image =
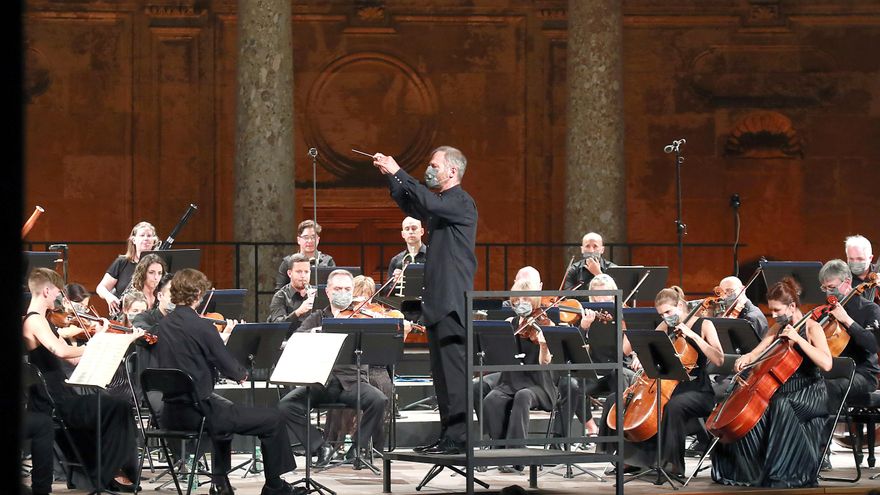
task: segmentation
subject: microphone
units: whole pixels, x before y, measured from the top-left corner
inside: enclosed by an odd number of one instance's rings
[[[737,209],[741,206],[741,202],[740,197],[738,193],[736,193],[731,196],[730,200],[730,204],[733,208]]]
[[[315,158],[318,156],[318,152],[316,148],[313,147],[308,150],[308,154],[310,157]]]
[[[670,153],[679,151],[680,145],[681,145],[686,143],[686,139],[682,138],[683,139],[673,141],[673,143],[664,147],[664,152],[666,153]]]

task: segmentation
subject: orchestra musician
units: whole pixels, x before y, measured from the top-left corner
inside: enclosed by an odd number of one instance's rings
[[[131,291],[122,298],[122,323],[126,326],[131,326],[133,319],[139,314],[145,312],[148,308],[147,300],[144,294],[139,291]]]
[[[548,371],[501,372],[497,384],[484,398],[484,425],[491,439],[523,439],[527,437],[530,410],[536,409],[552,411],[556,401],[557,390],[553,374]],[[554,325],[545,315],[533,325],[524,326],[528,318],[537,317],[542,311],[540,297],[522,297],[512,296],[510,300],[516,316],[508,319],[515,330],[524,327],[516,339],[518,354],[523,354],[522,363],[527,365],[534,364],[549,365],[552,357],[539,325]],[[523,279],[513,285],[510,291],[534,291],[540,288],[531,281]],[[502,465],[499,470],[503,472],[511,472],[511,468]],[[523,466],[513,466],[512,470],[522,471]]]
[[[831,370],[832,359],[822,327],[812,320],[806,321],[806,332],[802,335],[791,326],[804,317],[799,308],[801,287],[792,279],[788,277],[769,287],[767,297],[771,315],[776,321],[755,349],[737,359],[734,370],[739,371],[751,364],[778,338],[785,338],[792,342],[796,351],[804,359],[796,371],[773,395],[768,407],[756,425],[742,438],[730,444],[719,443],[713,452],[712,479],[720,484],[772,487],[805,487],[816,486],[821,453],[826,435],[821,434],[828,413],[826,385],[819,374],[819,370]]]
[[[312,220],[304,220],[297,226],[297,242],[299,246],[298,253],[304,255],[309,262],[314,266],[327,267],[332,267],[336,266],[334,259],[329,255],[321,252],[317,250],[320,240],[320,235],[322,230],[321,226]],[[289,259],[294,255],[292,254],[285,257],[279,266],[276,276],[275,291],[280,290],[291,281],[287,272],[290,266]]]
[[[393,257],[389,264],[388,274],[389,278],[396,276],[408,263],[424,263],[425,261],[427,246],[423,245],[422,238],[424,231],[421,221],[412,217],[406,217],[402,223],[401,235],[406,245],[406,249],[400,252]]]
[[[565,418],[564,411],[568,410],[568,400],[569,394],[572,399],[571,413],[577,417],[580,423],[584,425],[587,435],[594,435],[598,433],[599,428],[589,411],[584,416],[584,402],[590,397],[603,390],[610,391],[616,382],[613,374],[607,374],[598,380],[588,379],[584,380],[582,389],[578,380],[572,379],[570,383],[571,389],[570,394],[566,387],[566,381],[564,377],[560,377],[558,384],[559,390],[559,400],[557,401],[555,418]],[[625,389],[631,383],[634,376],[634,371],[639,365],[633,354],[623,355],[623,368],[622,377]],[[588,290],[614,290],[618,288],[613,278],[606,274],[599,274],[590,281]],[[589,336],[589,330],[596,319],[597,312],[585,307],[578,327]],[[565,436],[565,421],[555,419],[552,429],[554,436],[561,437]],[[614,302],[614,296],[590,296],[590,302]]]
[[[846,238],[845,243],[845,248],[847,263],[852,274],[852,285],[857,286],[862,283],[865,282],[869,273],[880,273],[880,264],[876,263],[870,263],[873,259],[872,246],[869,240],[861,235],[854,235]],[[874,287],[862,294],[862,297],[870,301],[875,300],[880,289]]]
[[[686,322],[681,321],[687,314],[687,303],[681,288],[674,286],[660,291],[655,298],[655,308],[663,320],[656,330],[680,335],[697,354],[696,366],[689,370],[690,381],[678,383],[663,410],[660,427],[663,440],[661,455],[662,467],[669,475],[683,476],[685,467],[684,458],[686,437],[690,427],[697,418],[706,418],[711,412],[714,405],[714,396],[706,369],[709,362],[720,366],[723,361],[723,352],[714,326],[708,319],[693,317]],[[656,464],[656,434],[651,439],[639,443],[625,442],[625,462],[629,467],[637,466],[648,467]],[[615,394],[611,393],[606,399],[599,433],[601,437],[613,433],[607,424],[608,411],[615,402]],[[632,347],[624,331],[623,340],[623,354],[632,354]],[[599,445],[596,451],[607,451],[607,447]]]
[[[288,333],[288,337],[305,319],[312,312],[316,290],[309,287],[310,265],[309,259],[303,253],[296,253],[284,259],[287,266],[286,272],[290,281],[274,294],[269,309],[268,322],[277,322],[286,321],[291,323],[291,328]]]
[[[376,153],[373,163],[388,179],[391,196],[405,213],[424,222],[427,226],[429,247],[426,253],[422,317],[427,326],[430,365],[441,418],[441,434],[435,443],[415,449],[420,452],[439,454],[458,454],[464,452],[467,421],[467,396],[470,380],[466,373],[466,332],[464,326],[466,319],[465,292],[472,289],[476,266],[475,248],[478,214],[474,199],[462,189],[461,183],[467,167],[467,159],[460,150],[449,146],[441,146],[433,151],[425,175],[425,186],[401,169],[393,157]]]
[[[131,292],[138,291],[144,295],[148,308],[153,309],[157,306],[158,302],[156,295],[156,288],[163,275],[167,272],[167,266],[164,260],[159,256],[155,254],[149,254],[142,257],[137,264],[130,283],[128,287],[123,293],[122,297]]]
[[[192,269],[183,269],[176,272],[170,284],[171,301],[176,305],[175,309],[159,322],[159,337],[154,352],[159,367],[180,369],[192,378],[206,415],[209,434],[213,444],[211,493],[219,495],[233,495],[233,489],[227,476],[231,466],[232,433],[260,436],[265,472],[265,482],[261,495],[287,495],[307,492],[301,487],[294,488],[279,476],[292,470],[295,466],[284,418],[276,408],[241,406],[213,393],[215,375],[219,374],[241,383],[247,381],[247,371],[226,348],[219,332],[211,322],[200,317],[196,311],[211,284],[202,272]],[[164,428],[197,429],[200,418],[191,407],[175,402],[175,397],[164,397],[164,406],[160,420]]]
[[[68,298],[64,301],[65,305],[69,302],[76,303],[75,307],[80,311],[86,311],[89,305],[91,294],[82,284],[76,283],[68,283],[65,288],[65,292]]]
[[[565,275],[563,290],[570,290],[577,286],[586,287],[595,275],[606,272],[608,268],[618,266],[603,257],[605,249],[602,236],[594,232],[589,232],[583,236],[582,240],[581,251],[583,259],[572,264],[569,268]]]
[[[45,268],[35,268],[28,277],[28,286],[31,293],[31,301],[23,320],[23,338],[29,361],[41,371],[51,398],[46,397],[42,387],[35,387],[30,394],[29,410],[39,413],[52,414],[51,399],[57,404],[57,412],[70,430],[93,479],[98,471],[94,455],[96,438],[95,431],[99,405],[92,395],[77,395],[73,389],[65,384],[66,375],[62,366],[62,360],[75,364],[85,351],[85,346],[77,347],[71,346],[58,336],[56,328],[47,319],[47,312],[53,309],[64,285],[60,276],[55,271]],[[101,435],[101,466],[102,484],[111,490],[124,491],[135,491],[132,481],[137,475],[137,460],[136,431],[128,402],[102,393],[100,404],[102,424]],[[96,332],[106,331],[108,321],[104,320],[96,327]]]
[[[877,375],[880,371],[878,363],[878,345],[874,333],[880,326],[880,308],[877,304],[862,297],[852,297],[845,305],[835,304],[831,313],[849,335],[850,339],[839,356],[851,357],[856,365],[855,373],[849,393],[852,397],[869,394],[878,388]],[[829,296],[835,296],[840,302],[853,288],[853,281],[850,268],[843,260],[836,259],[827,262],[819,271],[819,280],[823,291]],[[834,427],[834,418],[849,384],[848,378],[840,378],[826,380],[828,400],[829,419],[824,432],[824,438],[828,437]],[[827,458],[823,460],[823,469],[830,469],[830,463]]]
[[[760,340],[767,332],[769,325],[766,317],[757,306],[752,303],[746,296],[742,282],[738,277],[730,276],[721,280],[719,285],[724,309],[734,307],[730,317],[743,319],[749,322]]]
[[[142,221],[133,227],[127,241],[127,249],[125,254],[118,256],[108,268],[102,279],[96,287],[96,292],[98,296],[105,300],[111,314],[118,314],[122,295],[129,285],[142,252],[154,249],[160,244],[154,226],[148,222]]]
[[[383,392],[369,383],[363,369],[358,370],[356,365],[337,365],[333,368],[327,384],[324,388],[316,387],[297,387],[282,398],[278,406],[286,418],[288,424],[300,443],[305,443],[307,420],[306,400],[309,393],[311,405],[323,402],[342,402],[353,408],[357,406],[357,381],[361,381],[360,389],[361,427],[363,435],[355,436],[350,453],[346,457],[353,457],[356,448],[366,449],[368,440],[372,439],[374,449],[381,450],[384,444],[383,421],[389,400]],[[352,305],[353,299],[353,275],[345,269],[336,269],[328,275],[326,290],[330,305],[325,308],[313,311],[303,322],[298,331],[312,331],[320,327],[324,318],[335,318]],[[308,452],[318,456],[317,467],[325,467],[329,465],[335,451],[314,425],[309,432],[310,447]],[[365,444],[358,445],[357,438]]]

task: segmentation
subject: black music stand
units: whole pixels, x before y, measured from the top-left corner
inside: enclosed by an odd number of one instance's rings
[[[561,358],[567,364],[593,364],[586,338],[579,327],[563,326],[542,326],[542,330],[550,352],[555,359]],[[567,479],[572,479],[584,473],[600,481],[606,481],[603,477],[578,465],[566,463],[559,465],[548,471],[546,471],[541,475],[556,474],[557,470],[565,468],[565,472],[560,475]],[[573,371],[569,369],[566,373],[566,378],[570,384],[572,378],[599,380],[595,370],[589,369]],[[571,437],[570,427],[572,414],[571,407],[571,387],[567,387],[567,409],[565,413],[565,437]],[[566,452],[570,451],[571,444],[565,442],[564,447]],[[581,472],[576,474],[572,470],[573,466]],[[616,356],[612,361],[617,362]]]
[[[279,323],[241,323],[235,326],[227,342],[226,346],[229,351],[242,365],[248,369],[248,378],[250,382],[250,404],[255,406],[255,369],[269,369],[275,365],[281,354],[281,346],[286,336],[289,325],[286,321]],[[253,449],[251,459],[232,468],[230,472],[245,468],[244,478],[250,473],[257,473],[262,470],[257,467],[256,448],[257,439],[253,436]]]
[[[808,304],[824,304],[827,296],[821,290],[818,275],[822,266],[822,262],[774,261],[765,261],[760,263],[764,280],[767,288],[787,277],[792,277],[800,284],[802,291],[800,295],[800,302]]]
[[[337,359],[336,365],[355,365],[360,370],[362,366],[395,366],[403,354],[403,324],[401,319],[391,318],[327,318],[322,321],[322,332],[327,333],[347,334],[351,336],[346,341],[346,346],[351,346],[351,351],[344,347]],[[354,467],[365,466],[375,474],[379,474],[380,470],[369,461],[361,457],[361,425],[362,413],[360,401],[361,380],[356,381],[356,445],[354,458],[350,462]]]
[[[169,249],[167,250],[160,250],[144,251],[140,257],[150,254],[155,254],[164,260],[168,269],[168,273],[175,273],[180,270],[185,268],[200,269],[201,249]]]
[[[36,268],[46,268],[54,270],[57,262],[63,261],[62,252],[48,251],[24,251],[23,254],[27,264],[25,271],[23,273],[23,285],[27,286],[27,279],[31,271]]]
[[[627,325],[627,329],[649,330],[653,330],[657,328],[663,320],[662,318],[653,307],[646,307],[644,308],[623,308],[623,317]]]
[[[421,300],[424,289],[424,263],[409,263],[403,270],[403,274],[401,279],[394,287],[390,295],[400,297],[406,300],[412,300],[416,299]]]
[[[657,293],[665,287],[667,282],[669,269],[665,266],[618,266],[609,268],[605,271],[613,279],[627,301],[632,301],[633,307],[637,301],[653,301]]]
[[[213,289],[205,295],[202,302],[196,311],[200,313],[205,312],[214,312],[222,314],[225,318],[239,320],[243,318],[244,308],[244,301],[247,294],[247,289]],[[207,302],[209,297],[211,298],[206,307],[205,303]]]
[[[644,372],[649,378],[665,380],[688,381],[690,377],[681,363],[669,338],[665,332],[650,330],[627,330],[627,336],[642,365]],[[642,471],[627,479],[625,483],[653,473],[657,475],[654,485],[663,485],[666,481],[676,490],[678,489],[667,472],[662,467],[662,418],[661,408],[657,407],[657,423],[658,427],[657,440],[657,465]],[[657,398],[657,404],[660,404],[661,386],[655,387]]]
[[[751,323],[747,320],[736,318],[707,318],[715,326],[724,354],[730,354],[743,355],[753,350],[759,344],[760,339]]]

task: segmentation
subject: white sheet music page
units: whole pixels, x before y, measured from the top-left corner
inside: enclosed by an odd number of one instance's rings
[[[66,382],[71,385],[94,386],[104,388],[108,385],[131,344],[138,337],[132,334],[113,334],[104,332],[97,334],[89,340],[85,352],[80,358],[79,362],[70,377]]]
[[[270,379],[271,383],[294,385],[325,385],[339,353],[341,347],[347,336],[346,334],[324,333],[314,333],[294,332],[288,340]]]

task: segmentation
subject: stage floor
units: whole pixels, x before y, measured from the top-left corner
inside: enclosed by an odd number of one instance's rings
[[[862,478],[857,484],[821,481],[819,488],[791,490],[748,489],[736,487],[724,487],[711,482],[706,469],[685,488],[679,489],[676,493],[690,494],[741,493],[774,493],[821,494],[826,493],[845,494],[852,493],[864,494],[873,489],[880,489],[880,480],[869,480],[872,474],[880,472],[880,468],[866,469],[863,464]],[[444,471],[418,493],[415,488],[428,470],[430,465],[398,461],[394,461],[392,471],[392,493],[408,495],[437,493],[441,494],[464,493],[464,478]],[[382,477],[367,470],[354,470],[349,466],[340,466],[313,474],[314,479],[341,495],[378,494],[382,492]],[[565,479],[551,474],[538,478],[538,490],[528,490],[532,493],[559,494],[583,494],[586,490],[592,495],[614,494],[613,477],[607,477],[607,482],[601,482],[583,474],[573,479]],[[490,485],[489,491],[477,487],[477,493],[495,493],[512,484],[528,488],[528,469],[520,474],[501,474],[495,468],[475,475]],[[237,495],[259,495],[263,483],[261,475],[251,475],[243,479],[241,470],[229,476]],[[826,474],[841,477],[854,477],[855,471],[852,456],[838,449],[831,458],[835,469]],[[645,481],[634,481],[625,485],[625,493],[639,495],[665,492],[674,493],[669,485],[657,486]],[[173,484],[160,492],[154,490],[160,483],[144,483],[144,493],[174,493]],[[63,483],[56,483],[53,487],[53,493],[85,494],[86,490],[68,490]],[[585,468],[601,474],[608,464],[583,464]],[[304,474],[302,468],[285,476],[288,481],[298,480]],[[688,473],[692,472],[699,459],[687,458]],[[193,493],[207,494],[209,485],[204,485]],[[244,461],[248,457],[236,454],[234,461]],[[153,476],[148,470],[144,470],[145,479]],[[303,458],[297,458],[298,465],[303,466]],[[381,469],[381,461],[377,459],[377,464]]]

